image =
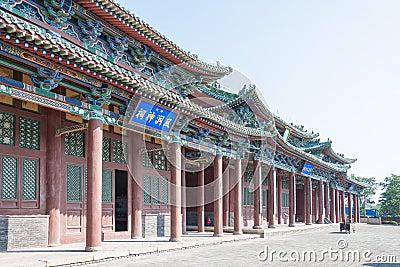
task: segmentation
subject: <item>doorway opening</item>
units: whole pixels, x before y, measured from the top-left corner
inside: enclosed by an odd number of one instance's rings
[[[127,219],[127,171],[115,170],[115,231],[126,231],[128,230]]]

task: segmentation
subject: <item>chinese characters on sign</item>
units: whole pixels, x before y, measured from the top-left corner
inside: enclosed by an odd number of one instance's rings
[[[145,101],[141,101],[136,111],[131,120],[133,122],[150,127],[156,129],[164,131],[169,132],[177,116],[177,114],[168,110],[152,104]]]

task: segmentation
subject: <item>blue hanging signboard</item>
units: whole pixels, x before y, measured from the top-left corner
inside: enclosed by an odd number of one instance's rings
[[[306,175],[310,175],[314,167],[314,165],[310,163],[306,162],[301,173],[302,174]]]
[[[164,131],[169,132],[175,121],[177,114],[171,111],[150,103],[142,100],[139,104],[134,114],[131,119],[132,122],[140,124],[155,129]]]

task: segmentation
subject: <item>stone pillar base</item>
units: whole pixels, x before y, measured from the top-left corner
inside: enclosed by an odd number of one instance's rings
[[[306,225],[312,225],[312,223],[306,223]]]
[[[102,247],[101,246],[99,247],[85,247],[85,251],[88,252],[98,252],[102,251]]]
[[[287,226],[291,227],[295,227],[295,225],[294,224],[290,224]]]
[[[172,242],[180,242],[181,240],[181,238],[170,238],[169,241]]]
[[[233,232],[233,235],[241,235],[244,233],[241,231],[236,231],[238,232]]]
[[[264,227],[260,226],[253,226],[253,229],[262,229]]]
[[[276,226],[274,225],[268,225],[268,228],[276,228]]]
[[[213,236],[216,237],[222,237],[225,236],[221,233],[219,234],[215,234],[214,232]]]

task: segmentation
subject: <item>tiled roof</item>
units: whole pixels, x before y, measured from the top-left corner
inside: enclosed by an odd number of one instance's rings
[[[229,67],[220,65],[219,63],[213,64],[207,63],[199,60],[197,56],[186,51],[185,51],[162,34],[131,12],[117,2],[112,0],[77,0],[78,3],[92,12],[101,17],[111,24],[143,43],[150,46],[154,50],[158,52],[162,50],[168,54],[166,57],[176,64],[187,63],[192,69],[209,72],[218,76],[222,76],[231,73],[232,69]]]

